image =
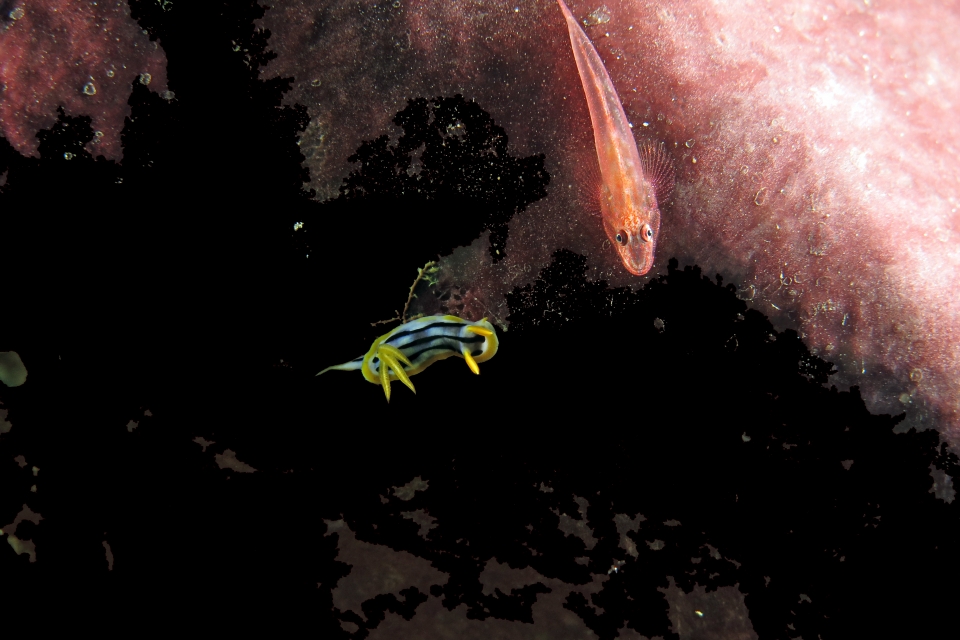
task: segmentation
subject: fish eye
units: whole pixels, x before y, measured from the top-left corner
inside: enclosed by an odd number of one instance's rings
[[[653,240],[654,234],[652,227],[648,224],[644,224],[641,228],[640,233],[641,238],[648,242]]]
[[[622,245],[626,245],[628,237],[626,231],[622,230],[615,235],[615,239],[618,243]]]

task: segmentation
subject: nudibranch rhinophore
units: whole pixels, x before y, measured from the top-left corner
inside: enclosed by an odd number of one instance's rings
[[[416,393],[415,389],[409,377],[422,371],[435,362],[454,356],[463,357],[473,373],[479,374],[478,364],[487,361],[495,355],[498,349],[498,338],[493,325],[485,318],[475,323],[456,316],[446,315],[423,317],[404,323],[375,340],[367,354],[345,363],[329,367],[319,372],[318,376],[330,370],[360,370],[367,381],[382,385],[386,398],[390,400],[391,391],[390,382],[399,380]]]

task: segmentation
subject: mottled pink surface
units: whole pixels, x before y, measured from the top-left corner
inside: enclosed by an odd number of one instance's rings
[[[35,155],[37,151],[36,133],[51,126],[57,120],[57,107],[62,106],[68,116],[91,116],[93,129],[99,133],[89,151],[116,160],[121,156],[120,133],[130,109],[127,103],[133,81],[140,77],[155,91],[166,90],[166,57],[156,42],[152,42],[132,18],[125,0],[78,1],[48,0],[43,2],[18,2],[11,5],[0,26],[0,133],[23,155]]]
[[[812,349],[838,365],[840,382],[860,384],[871,411],[908,411],[908,425],[935,424],[957,445],[960,441],[960,238],[957,107],[960,103],[960,17],[956,3],[887,2],[721,3],[621,0],[588,3],[573,0],[569,8],[581,19],[613,78],[639,141],[665,140],[679,172],[674,197],[664,208],[658,257],[650,278],[664,272],[670,256],[720,274],[740,287],[740,296],[781,326],[797,328]],[[394,3],[295,2],[278,4],[264,19],[279,57],[264,72],[297,78],[288,99],[307,105],[314,119],[303,140],[316,188],[327,198],[351,167],[345,160],[361,140],[398,132],[389,120],[411,97],[459,93],[476,100],[509,132],[514,154],[545,153],[552,178],[548,196],[512,222],[507,260],[491,267],[482,242],[458,252],[444,266],[475,293],[478,308],[496,318],[503,314],[502,292],[533,277],[559,246],[589,255],[594,274],[616,285],[647,282],[624,271],[595,219],[583,214],[573,184],[594,151],[590,123],[562,17],[554,0],[498,2],[404,0]]]

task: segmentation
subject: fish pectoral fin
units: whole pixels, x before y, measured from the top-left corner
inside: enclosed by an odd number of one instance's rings
[[[463,348],[462,354],[468,366],[473,373],[479,375],[480,372],[478,364],[467,348]]]
[[[399,361],[406,363],[408,366],[412,366],[409,359],[398,349],[390,345],[381,345],[378,353],[381,363],[380,369],[381,375],[381,383],[386,380],[384,387],[389,399],[389,383],[388,368],[393,370],[398,379],[416,394],[415,388]]]
[[[675,183],[675,168],[663,145],[648,142],[637,149],[640,155],[641,165],[644,174],[653,187],[658,204],[664,204],[672,193]]]

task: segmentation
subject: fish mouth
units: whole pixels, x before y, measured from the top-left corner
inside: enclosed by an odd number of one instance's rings
[[[639,276],[646,275],[651,269],[653,265],[653,261],[652,256],[646,255],[637,255],[632,253],[622,252],[621,257],[623,265],[632,275]]]

